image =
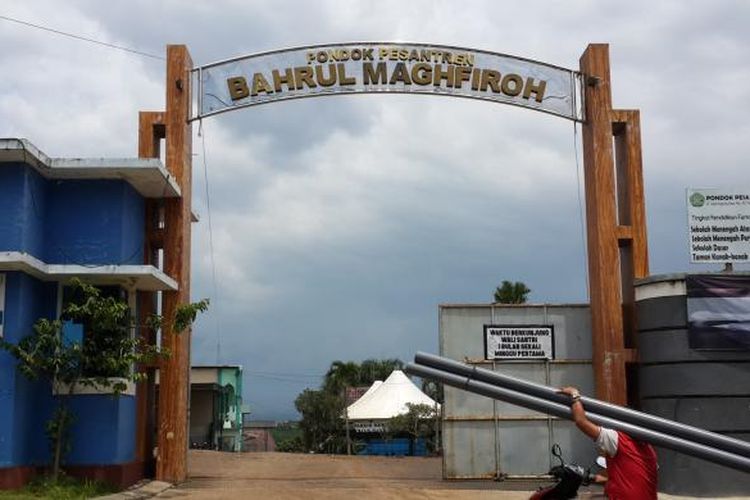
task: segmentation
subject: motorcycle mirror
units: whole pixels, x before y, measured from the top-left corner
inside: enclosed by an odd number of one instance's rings
[[[562,457],[562,453],[559,444],[555,443],[552,447],[551,451],[552,455],[556,457],[560,461],[560,465],[563,466],[565,465],[564,461]]]

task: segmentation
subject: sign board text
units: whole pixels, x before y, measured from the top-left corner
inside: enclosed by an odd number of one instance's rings
[[[484,325],[485,359],[492,360],[554,359],[554,329],[552,325]]]
[[[691,263],[733,263],[750,262],[750,189],[698,189],[692,188],[687,190],[688,227]]]

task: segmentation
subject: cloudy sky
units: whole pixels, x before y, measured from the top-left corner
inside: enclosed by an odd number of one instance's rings
[[[464,99],[369,95],[290,101],[207,118],[194,142],[194,209],[202,218],[193,231],[193,298],[212,297],[211,311],[200,319],[194,331],[193,362],[240,364],[245,368],[245,398],[257,418],[294,418],[293,398],[305,387],[316,387],[331,361],[386,357],[411,358],[416,350],[437,351],[437,304],[487,302],[501,279],[524,281],[532,289],[531,302],[587,302],[584,247],[576,156],[581,144],[572,122],[523,109]],[[163,57],[166,43],[188,44],[196,65],[276,48],[347,41],[412,41],[476,48],[519,56],[575,69],[587,43],[610,43],[614,107],[640,109],[651,268],[652,274],[717,269],[689,264],[686,237],[685,187],[748,186],[750,90],[750,3],[743,1],[567,1],[526,3],[497,1],[210,1],[2,1],[0,15]],[[164,109],[164,61],[83,42],[0,19],[0,137],[25,137],[50,156],[128,157],[137,154],[137,111]],[[206,192],[210,200],[216,280],[212,279]]]

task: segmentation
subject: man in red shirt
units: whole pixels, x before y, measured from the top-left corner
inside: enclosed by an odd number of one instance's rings
[[[573,421],[580,430],[595,441],[599,449],[607,458],[607,469],[608,479],[605,486],[605,492],[610,500],[657,500],[657,462],[655,450],[650,444],[635,440],[625,433],[599,426],[587,419],[580,397],[580,392],[574,387],[563,387],[559,392],[569,396]]]

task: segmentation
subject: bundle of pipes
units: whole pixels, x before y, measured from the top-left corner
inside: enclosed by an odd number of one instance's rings
[[[608,403],[588,397],[581,397],[588,418],[594,423],[627,433],[634,438],[742,471],[750,473],[750,443]],[[465,364],[435,355],[420,352],[415,355],[415,363],[410,363],[404,368],[407,373],[441,382],[451,386],[561,418],[572,419],[569,396],[558,393],[557,389]]]

